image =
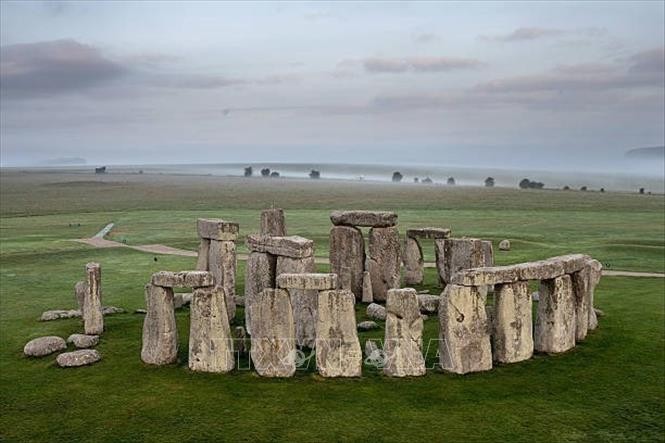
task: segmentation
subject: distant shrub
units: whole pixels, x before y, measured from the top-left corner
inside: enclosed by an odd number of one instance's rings
[[[600,190],[601,193],[604,193],[605,191],[605,189],[601,187]]]
[[[319,179],[320,177],[320,171],[312,169],[310,173],[309,172],[309,177],[313,179]]]
[[[418,177],[414,177],[413,181],[415,182],[413,183],[419,183],[419,179]]]
[[[447,185],[455,185],[456,183],[454,177],[449,177],[447,180]]]
[[[271,172],[269,168],[264,168],[260,170],[262,177],[269,177],[271,174]]]
[[[249,167],[244,168],[244,176],[247,177],[251,177],[253,174],[253,169],[251,166],[247,166]]]
[[[392,181],[398,183],[402,181],[403,176],[399,171],[395,171],[392,176]]]
[[[523,178],[519,183],[519,187],[522,189],[541,189],[544,187],[544,183],[540,182],[532,181],[527,178]]]
[[[422,180],[422,183],[426,184],[430,184],[433,183],[432,179],[430,177],[426,177],[426,178]]]
[[[570,188],[568,185],[565,185],[563,188],[563,190],[567,191],[571,189]]]
[[[275,178],[276,178],[280,177],[280,173],[276,171],[274,171],[270,173],[270,177]]]
[[[492,177],[487,177],[484,182],[486,188],[487,187],[494,187],[495,183],[495,179]]]
[[[640,188],[639,190],[639,194],[644,194],[645,192],[645,188]]]
[[[580,191],[586,191],[588,190],[587,186],[582,186],[580,189]]]

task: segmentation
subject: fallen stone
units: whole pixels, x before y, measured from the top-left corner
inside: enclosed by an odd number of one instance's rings
[[[416,289],[406,288],[404,289],[389,289],[386,304],[387,316],[386,320],[384,349],[386,360],[383,369],[384,374],[395,377],[416,376],[425,375],[426,371],[424,358],[422,352],[422,343],[423,321],[419,309]]]
[[[144,309],[137,309],[133,312],[136,314],[147,314],[147,311]]]
[[[330,290],[318,292],[318,315],[316,327],[316,363],[319,374],[324,377],[361,377],[362,361],[362,354],[356,328],[355,313],[354,307],[355,303],[355,295],[349,290]]]
[[[404,282],[408,285],[414,285],[423,283],[424,273],[424,261],[422,249],[417,239],[407,236],[405,240],[403,255],[404,271]]]
[[[528,282],[522,281],[520,282],[503,284],[496,286],[494,296],[494,307],[493,322],[489,323],[493,325],[492,333],[493,341],[492,354],[495,361],[502,363],[513,363],[529,359],[533,356],[534,344],[533,339],[532,302],[528,289]]]
[[[215,282],[212,273],[205,271],[184,271],[178,272],[160,271],[153,274],[151,279],[151,283],[156,286],[172,288],[177,287],[188,287],[195,288],[213,286]]]
[[[236,308],[235,301],[236,269],[236,244],[232,241],[223,241],[211,240],[210,245],[208,262],[209,266],[208,270],[213,276],[216,285],[221,286],[225,293],[226,312],[230,322],[235,316]]]
[[[315,290],[331,290],[337,288],[337,274],[331,273],[284,273],[278,275],[276,279],[277,288],[290,289]]]
[[[406,237],[416,239],[420,238],[423,239],[442,239],[449,238],[451,230],[447,228],[441,228],[427,227],[425,228],[408,229],[406,232]]]
[[[299,236],[275,237],[251,234],[246,237],[246,244],[248,249],[253,252],[265,252],[274,255],[295,258],[303,258],[312,256],[314,253],[314,241]]]
[[[220,219],[197,219],[197,226],[198,234],[199,238],[223,241],[234,241],[237,239],[239,231],[239,227],[238,223],[231,222]]]
[[[89,289],[88,285],[86,281],[80,281],[75,284],[74,293],[76,301],[80,311],[83,311],[84,302],[87,292],[88,294]]]
[[[369,269],[372,285],[373,300],[378,301],[386,301],[388,289],[400,288],[401,272],[401,250],[398,230],[394,227],[388,227],[386,228],[371,228],[369,232]]]
[[[209,267],[208,258],[209,260],[210,243],[210,239],[202,238],[200,240],[197,257],[197,261],[196,270],[199,271],[208,271]]]
[[[287,235],[285,224],[285,218],[283,209],[277,208],[268,209],[262,210],[260,218],[260,231],[261,235],[278,236],[283,237]]]
[[[226,299],[223,288],[218,285],[213,288],[198,288],[194,291],[190,311],[189,362],[189,370],[201,372],[226,373],[234,368],[235,361],[226,305]]]
[[[365,260],[365,246],[362,233],[358,228],[347,226],[333,226],[330,231],[329,240],[329,252],[330,268],[331,272],[338,275],[339,289],[348,289],[352,291],[358,300],[362,299],[363,291],[363,275]]]
[[[445,289],[441,296],[439,307],[439,363],[443,370],[459,374],[490,370],[492,366],[492,358],[489,328],[489,324],[485,307],[486,301],[486,294],[477,287],[471,287],[449,284]]]
[[[89,335],[97,335],[102,333],[104,328],[104,323],[102,305],[101,276],[101,266],[97,263],[88,263],[86,266],[87,282],[88,290],[85,294],[82,312],[85,333]]]
[[[379,328],[379,326],[376,322],[372,321],[365,321],[358,323],[357,328],[358,330],[363,331],[367,331]]]
[[[145,288],[145,298],[147,313],[144,319],[142,338],[142,345],[141,358],[144,363],[156,365],[165,365],[177,362],[178,342],[178,335],[176,324],[173,300],[174,296],[172,288],[147,284]]]
[[[57,356],[56,359],[57,364],[61,367],[77,367],[89,365],[97,362],[101,360],[101,355],[98,351],[90,349],[83,349],[75,351],[63,353]]]
[[[66,318],[72,318],[81,317],[82,315],[81,310],[50,310],[42,313],[39,321],[49,321]]]
[[[386,309],[384,306],[374,303],[372,303],[367,306],[366,315],[370,318],[377,320],[384,321],[386,320]]]
[[[373,300],[373,295],[371,277],[369,271],[363,271],[362,288],[362,303],[372,303],[374,299]]]
[[[99,336],[97,335],[75,334],[71,334],[67,339],[67,343],[72,343],[77,348],[83,349],[84,348],[90,348],[96,346],[99,342]]]
[[[253,303],[253,320],[251,338],[251,358],[258,375],[266,377],[290,377],[294,375],[296,367],[295,362],[296,349],[295,344],[295,328],[289,294],[286,290],[276,289],[266,289],[261,292]]]
[[[391,227],[397,225],[397,214],[393,212],[377,211],[333,211],[330,216],[331,221],[335,225],[360,226],[367,227]]]
[[[315,347],[316,337],[317,307],[318,301],[318,290],[288,289],[290,297],[295,325],[295,334],[297,346],[311,348]],[[316,268],[314,257],[298,258],[280,256],[277,258],[276,271],[276,275],[287,274],[296,274],[301,273],[306,274],[313,273]]]
[[[505,239],[500,241],[499,246],[498,246],[500,251],[510,251],[511,247],[511,244],[509,240],[507,239]]]
[[[119,307],[111,306],[103,306],[102,311],[103,315],[110,315],[124,313],[126,312],[125,309]]]
[[[575,301],[572,290],[571,276],[565,275],[553,279],[540,281],[540,300],[538,305],[534,339],[534,346],[536,351],[550,353],[560,353],[571,349],[575,346],[576,336],[575,307]]]
[[[430,295],[431,294],[418,293],[417,297],[420,311],[422,313],[429,314],[437,313],[440,300],[440,296]]]
[[[43,337],[35,338],[27,343],[24,347],[23,351],[26,356],[31,357],[41,357],[63,350],[67,348],[66,342],[63,338],[56,336],[45,336]]]
[[[254,301],[264,289],[273,288],[275,285],[276,257],[266,253],[251,252],[248,257],[246,264],[245,277],[245,325],[248,333],[252,336],[252,312]]]

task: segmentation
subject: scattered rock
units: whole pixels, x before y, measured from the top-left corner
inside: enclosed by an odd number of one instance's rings
[[[386,310],[384,306],[374,303],[368,305],[366,313],[368,317],[376,320],[385,321],[386,317]]]
[[[42,313],[41,318],[40,316],[40,321],[49,321],[66,318],[70,318],[81,317],[81,310],[50,310]]]
[[[124,313],[126,312],[125,309],[117,307],[111,306],[106,306],[102,308],[103,315],[110,315]]]
[[[144,309],[137,309],[133,312],[136,314],[147,314],[147,311]]]
[[[23,351],[26,356],[33,357],[42,357],[58,351],[65,350],[67,347],[65,340],[63,338],[56,336],[43,336],[29,341],[24,347]]]
[[[433,295],[420,293],[417,295],[418,299],[419,308],[422,313],[429,314],[437,313],[439,304],[440,298],[441,297]]]
[[[99,336],[97,335],[76,334],[72,334],[67,338],[67,343],[73,343],[75,347],[80,349],[89,348],[96,346],[99,342]]]
[[[499,250],[504,251],[510,251],[511,247],[511,244],[509,240],[505,239],[499,242]]]
[[[57,356],[56,361],[60,367],[78,367],[92,364],[101,360],[101,355],[98,351],[90,349],[84,349],[71,352],[63,353]]]
[[[357,329],[361,331],[366,331],[375,329],[379,328],[379,326],[376,322],[372,321],[365,321],[358,323],[357,328]]]
[[[174,307],[175,309],[179,309],[191,303],[192,297],[192,293],[175,293],[174,296]]]

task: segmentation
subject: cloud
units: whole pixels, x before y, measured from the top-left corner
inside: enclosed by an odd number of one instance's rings
[[[127,72],[122,65],[104,57],[97,48],[79,43],[73,40],[56,40],[36,43],[10,45],[0,47],[0,88],[4,97],[23,98],[56,94],[90,88],[117,79]]]
[[[528,27],[521,27],[523,28],[518,28],[508,34],[496,35],[491,35],[481,36],[481,39],[503,42],[526,41],[534,40],[556,36],[563,35],[565,31],[558,29],[550,28]]]
[[[645,51],[635,54],[628,59],[632,65],[630,69],[631,72],[646,73],[644,72],[663,73],[665,70],[665,47],[661,47]]]
[[[435,41],[439,39],[438,35],[433,33],[422,33],[420,34],[415,36],[414,41],[418,43],[429,43]]]
[[[409,71],[416,72],[440,72],[463,69],[474,69],[483,65],[483,63],[475,59],[451,57],[421,57],[389,58],[374,57],[362,59],[362,64],[366,72],[373,73],[401,73]]]

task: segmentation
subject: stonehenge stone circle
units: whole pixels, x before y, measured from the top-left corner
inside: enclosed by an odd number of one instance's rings
[[[85,294],[82,312],[85,333],[89,335],[97,335],[102,333],[104,328],[104,323],[102,307],[101,276],[101,266],[97,263],[89,263],[86,265],[87,283],[88,289]]]
[[[194,290],[190,310],[189,361],[189,368],[194,371],[222,373],[231,371],[235,365],[233,346],[226,308],[226,299],[223,288],[219,286],[204,288],[198,288]]]
[[[287,235],[284,212],[283,209],[277,208],[270,209],[266,209],[262,210],[260,218],[260,235],[277,236],[282,237]]]
[[[423,321],[420,314],[416,289],[406,288],[404,289],[390,289],[387,294],[386,313],[387,311],[385,334],[384,349],[386,360],[383,369],[384,374],[395,377],[416,376],[424,375],[426,371],[424,358],[422,352],[422,343]]]
[[[41,357],[66,349],[67,345],[63,338],[56,336],[44,336],[29,341],[24,347],[23,351],[25,356],[32,357]]]
[[[387,293],[389,289],[399,288],[401,279],[401,265],[399,233],[396,227],[376,228],[372,227],[369,232],[369,271],[371,279],[373,299],[376,301],[385,301],[387,297]]]
[[[534,344],[533,339],[532,302],[528,287],[528,281],[501,284],[495,287],[494,296],[494,309],[492,321],[492,332],[493,336],[492,349],[494,361],[502,363],[513,363],[529,359],[533,356]]]
[[[318,294],[318,290],[302,289],[289,289],[288,292],[291,302],[295,324],[295,332],[296,342],[299,347],[314,348],[316,341],[317,302]],[[315,269],[315,264],[314,257],[310,256],[305,258],[295,258],[283,256],[277,256],[276,274],[314,273]]]
[[[571,278],[568,274],[548,280],[542,280],[539,291],[540,295],[536,318],[534,346],[536,351],[548,353],[561,353],[573,348],[576,341],[575,300],[572,290]]]
[[[101,360],[101,355],[98,351],[91,349],[84,349],[75,351],[63,353],[57,356],[56,359],[57,364],[61,367],[78,367],[92,364]]]
[[[341,290],[325,290],[318,293],[318,317],[316,325],[316,363],[319,374],[324,377],[361,377],[362,361],[362,353],[357,333],[354,307],[355,303],[355,295],[349,290],[339,289]]]
[[[258,296],[254,302],[253,311],[253,328],[251,336],[251,359],[258,374],[264,377],[290,377],[294,375],[296,369],[295,360],[296,349],[295,344],[295,328],[289,294],[286,290],[278,289],[265,289]]]
[[[335,225],[357,226],[366,227],[391,227],[397,225],[397,214],[393,212],[371,211],[333,211],[330,216],[331,221]]]
[[[366,331],[375,329],[379,328],[379,326],[376,322],[372,321],[363,321],[357,324],[357,329],[361,331]]]
[[[363,275],[365,263],[365,244],[362,233],[358,228],[351,226],[333,226],[330,231],[329,244],[329,252],[330,268],[331,272],[338,275],[340,287],[342,289],[350,289],[359,301],[363,295]]]
[[[147,314],[145,316],[143,327],[141,359],[144,363],[156,365],[164,365],[176,362],[178,347],[178,334],[176,326],[173,298],[173,288],[147,284],[145,288],[145,298]]]
[[[438,296],[427,294],[419,294],[417,295],[420,311],[421,313],[428,314],[433,314],[437,312],[440,300],[440,296]]]
[[[80,349],[89,348],[96,346],[99,342],[99,336],[97,335],[75,334],[71,334],[67,339],[67,343],[72,343],[75,347]]]

